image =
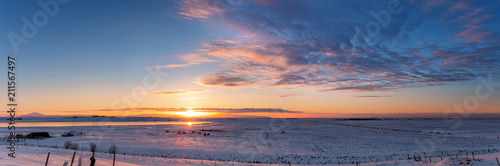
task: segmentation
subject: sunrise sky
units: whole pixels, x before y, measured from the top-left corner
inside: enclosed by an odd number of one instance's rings
[[[19,114],[40,113],[48,115],[100,115],[185,116],[187,109],[198,113],[194,116],[225,117],[269,116],[274,117],[336,117],[346,114],[442,113],[453,108],[454,104],[462,104],[467,97],[476,95],[477,87],[482,85],[477,76],[486,79],[491,74],[494,82],[499,82],[500,46],[500,1],[457,1],[435,0],[413,1],[298,1],[292,0],[270,1],[265,0],[149,1],[92,1],[71,1],[66,4],[58,3],[58,10],[43,27],[38,27],[35,36],[28,38],[29,42],[19,44],[16,51],[8,34],[13,33],[23,37],[24,17],[32,23],[34,14],[45,10],[35,1],[1,1],[0,30],[4,37],[0,42],[0,49],[5,59],[9,55],[17,57],[18,89],[17,99]],[[477,113],[499,113],[500,92],[483,89],[481,93],[493,93],[486,98],[479,100],[478,108],[468,112]],[[0,66],[7,69],[6,60]],[[7,82],[7,77],[1,77],[2,82]],[[2,88],[2,94],[7,94],[6,88]],[[1,100],[7,103],[5,95]],[[51,0],[41,2],[57,2]]]

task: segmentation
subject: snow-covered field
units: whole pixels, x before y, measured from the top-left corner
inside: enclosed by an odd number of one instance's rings
[[[458,165],[462,163],[470,165],[497,165],[495,157],[500,157],[500,119],[466,119],[446,121],[441,119],[402,119],[368,120],[312,119],[199,119],[195,121],[210,123],[196,124],[179,123],[173,124],[154,124],[123,126],[114,126],[110,123],[102,123],[102,121],[118,121],[102,118],[91,118],[78,121],[95,121],[96,126],[64,127],[28,127],[16,128],[16,132],[24,134],[45,131],[56,137],[41,140],[29,139],[18,142],[19,147],[16,151],[16,159],[8,158],[6,147],[0,150],[0,165],[44,165],[48,150],[51,152],[50,165],[62,165],[66,161],[71,160],[72,151],[64,148],[64,142],[69,141],[80,144],[75,163],[81,155],[84,165],[88,165],[90,142],[97,143],[97,165],[109,165],[112,160],[107,152],[109,147],[114,143],[118,147],[117,165],[245,165],[261,163],[263,165],[276,164],[291,165],[332,165],[361,163],[361,165]],[[60,137],[71,130],[86,133],[82,136]],[[5,136],[9,131],[3,126],[0,130],[0,136]],[[44,121],[69,121],[73,119],[53,119]],[[479,160],[471,159],[474,152],[474,158]],[[211,134],[204,137],[204,133]]]

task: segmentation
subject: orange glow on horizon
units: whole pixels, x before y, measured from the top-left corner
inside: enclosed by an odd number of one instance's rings
[[[180,115],[186,118],[205,117],[215,117],[213,116],[217,113],[205,112],[198,112],[191,109],[189,109],[184,112],[178,112],[173,114],[175,114]]]
[[[181,112],[181,116],[182,115],[186,117],[190,117],[199,116],[199,113],[196,112],[192,110],[188,110],[185,112]]]

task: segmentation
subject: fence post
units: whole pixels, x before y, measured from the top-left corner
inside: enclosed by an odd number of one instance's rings
[[[75,151],[72,157],[71,164],[70,166],[73,166],[75,156],[76,152],[77,151]]]
[[[78,166],[82,166],[82,157],[81,156],[79,157]]]
[[[49,151],[47,157],[46,161],[45,166],[49,165],[48,164],[50,153]]]

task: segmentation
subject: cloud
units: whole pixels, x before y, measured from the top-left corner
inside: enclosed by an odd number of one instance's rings
[[[172,64],[162,65],[152,66],[150,67],[162,69],[163,68],[173,68],[188,67],[193,65],[197,65],[205,63],[213,62],[217,62],[217,60],[211,59],[205,56],[198,54],[185,54],[187,55],[182,55],[176,56],[183,61],[185,61],[188,63],[178,64]]]
[[[195,63],[188,63],[186,64],[171,64],[165,65],[151,66],[154,68],[160,68],[158,69],[167,68],[174,68],[183,67],[187,67],[192,65]]]
[[[499,72],[500,50],[497,13],[496,9],[500,6],[494,2],[477,3],[473,1],[460,2],[443,0],[426,3],[425,1],[400,1],[402,12],[390,15],[390,22],[382,25],[380,20],[389,18],[381,13],[388,10],[389,1],[280,1],[280,3],[261,3],[261,1],[246,1],[236,4],[223,0],[212,0],[208,1],[179,1],[179,15],[189,19],[197,19],[216,25],[221,25],[249,37],[207,41],[204,48],[184,57],[194,60],[190,57],[203,57],[211,61],[221,62],[220,71],[198,78],[198,83],[207,86],[271,88],[275,87],[289,89],[312,87],[318,92],[353,91],[357,92],[376,91],[392,91],[401,89],[450,84],[474,79],[478,76]],[[370,35],[368,25],[379,25],[380,31],[377,35]]]
[[[193,100],[198,98],[192,97],[173,97],[169,99],[178,100]]]
[[[286,94],[282,95],[263,95],[261,96],[270,97],[277,97],[282,98],[287,97],[291,97],[302,96],[299,94]]]
[[[336,88],[327,89],[317,90],[317,92],[321,92],[338,91],[375,91],[379,90],[381,91],[385,91],[393,89],[392,87],[388,85],[384,87],[385,86],[375,85],[368,85],[364,86],[348,86]]]
[[[94,110],[97,111],[124,111],[139,112],[146,111],[167,112],[183,112],[189,110],[193,110],[199,112],[223,113],[303,113],[300,111],[293,111],[281,109],[273,108],[122,108],[118,109],[104,109]]]
[[[249,80],[244,78],[240,78],[236,76],[229,76],[224,74],[218,73],[210,76],[202,77],[199,81],[200,85],[213,86],[233,87],[241,86],[245,86],[253,84],[253,82]]]
[[[192,93],[203,92],[207,90],[199,89],[190,89],[188,90],[183,90],[167,91],[147,91],[137,92],[140,93],[144,93],[156,95],[172,95],[181,94]]]
[[[391,97],[393,96],[383,95],[358,95],[354,96],[351,97],[357,97],[366,98],[364,97],[368,98],[372,98],[385,97]]]
[[[184,15],[186,19],[197,18],[204,19],[208,18],[214,14],[215,13],[219,13],[226,12],[223,8],[215,6],[213,5],[217,5],[218,1],[208,0],[204,1],[192,0],[184,0],[178,3],[180,8],[182,9],[179,13],[179,14]]]

